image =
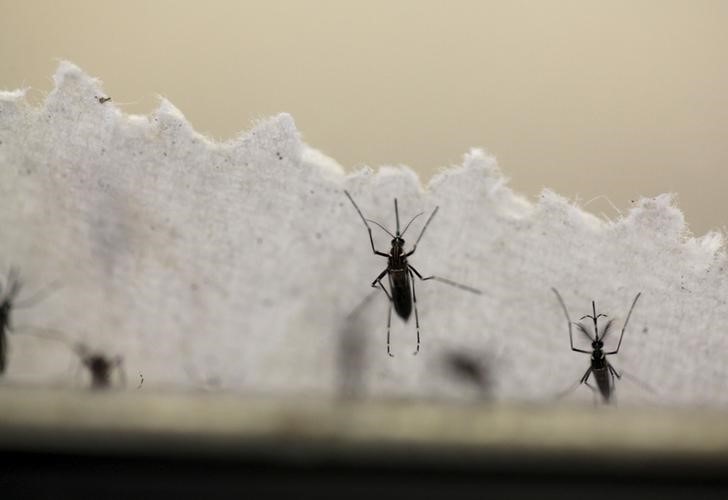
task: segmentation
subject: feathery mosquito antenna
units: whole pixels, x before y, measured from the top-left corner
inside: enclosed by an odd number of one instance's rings
[[[347,190],[343,191],[352,204],[367,229],[373,254],[388,258],[387,266],[371,283],[372,287],[381,289],[388,299],[389,305],[387,320],[387,354],[392,357],[390,345],[391,319],[392,308],[394,308],[398,316],[407,322],[414,308],[417,339],[417,345],[414,354],[418,354],[420,349],[420,327],[415,284],[415,276],[422,281],[435,280],[475,294],[482,294],[481,290],[433,275],[424,277],[406,260],[414,254],[418,245],[426,230],[439,208],[435,208],[425,223],[411,250],[407,252],[404,248],[405,241],[402,237],[412,222],[423,213],[417,213],[406,225],[404,231],[400,232],[400,223],[398,205],[398,199],[394,199],[396,226],[396,231],[394,235],[382,225],[365,217]],[[377,250],[373,241],[372,230],[369,222],[375,224],[392,237],[390,251],[387,253]],[[389,282],[389,290],[383,285],[382,280],[386,275]]]
[[[600,393],[605,403],[609,402],[614,393],[615,379],[622,379],[622,373],[617,371],[606,356],[618,354],[627,325],[636,304],[641,295],[641,291],[635,296],[622,328],[619,341],[615,350],[604,352],[604,341],[611,329],[613,319],[609,320],[601,331],[601,338],[597,321],[601,317],[608,317],[604,314],[597,314],[595,301],[592,301],[592,314],[581,316],[580,321],[591,318],[594,328],[594,335],[592,336],[581,322],[575,323],[571,322],[564,300],[556,289],[552,288],[564,312],[567,322],[571,350],[575,352],[590,354],[590,365],[578,383],[568,390],[560,394],[559,398],[582,384],[587,385],[592,391]],[[579,331],[591,341],[591,350],[585,350],[574,347],[572,325],[576,326]],[[593,374],[597,387],[592,386],[588,381]]]

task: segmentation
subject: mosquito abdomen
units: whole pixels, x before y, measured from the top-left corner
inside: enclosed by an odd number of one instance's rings
[[[596,381],[599,390],[605,402],[609,401],[611,397],[612,388],[611,383],[611,378],[607,367],[594,369],[592,372]]]
[[[411,314],[412,310],[412,299],[409,272],[405,269],[400,270],[394,270],[389,273],[391,291],[392,295],[392,299],[396,313],[404,320],[407,321]]]

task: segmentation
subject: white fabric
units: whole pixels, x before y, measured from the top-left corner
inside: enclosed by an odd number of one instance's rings
[[[471,398],[472,392],[443,373],[440,358],[446,350],[459,349],[487,358],[495,399],[545,401],[580,378],[588,365],[588,356],[570,351],[565,317],[550,288],[560,289],[573,320],[591,312],[592,298],[601,312],[620,319],[606,344],[615,347],[624,317],[637,291],[643,292],[613,364],[655,388],[654,396],[625,379],[617,384],[618,401],[724,405],[728,342],[724,243],[718,232],[693,239],[671,195],[639,200],[628,214],[612,221],[598,218],[547,189],[534,204],[511,191],[492,157],[477,149],[466,154],[462,165],[448,168],[424,187],[409,167],[364,168],[347,176],[337,163],[303,143],[289,114],[266,119],[236,140],[216,144],[194,131],[179,111],[165,99],[151,116],[127,116],[111,101],[100,104],[101,83],[65,61],[55,75],[56,86],[39,109],[29,106],[22,91],[0,93],[0,271],[18,265],[25,280],[21,300],[58,278],[64,286],[31,308],[16,311],[14,323],[55,328],[98,349],[123,356],[129,380],[144,375],[144,388],[219,388],[259,394],[336,394],[344,386],[369,396]],[[416,282],[423,350],[415,357],[414,314],[407,324],[392,314],[392,359],[385,353],[386,298],[369,287],[387,261],[372,254],[366,230],[342,190],[348,189],[367,217],[394,228],[393,198],[398,197],[402,222],[425,210],[405,236],[411,245],[434,206],[440,207],[410,263],[424,275],[435,274],[483,289],[479,296],[434,281]],[[9,366],[3,383],[73,383],[72,355],[62,344],[17,333],[10,336]],[[390,236],[373,227],[378,249],[388,251]],[[590,390],[581,388],[565,398],[592,400]],[[580,347],[589,348],[582,336],[574,336]]]

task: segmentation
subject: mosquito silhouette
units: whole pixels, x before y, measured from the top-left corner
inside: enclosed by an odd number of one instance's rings
[[[8,351],[7,334],[14,331],[12,320],[12,311],[16,309],[30,307],[45,298],[50,292],[54,290],[57,283],[52,285],[48,288],[39,292],[32,296],[21,301],[16,301],[22,287],[19,277],[19,272],[17,268],[13,267],[9,270],[4,288],[0,282],[0,376],[4,373],[7,366],[7,357]]]
[[[407,260],[415,251],[428,226],[440,207],[435,208],[423,227],[411,250],[407,253],[404,248],[405,244],[404,235],[414,220],[425,213],[421,212],[412,217],[401,232],[397,198],[394,203],[397,233],[393,234],[380,223],[364,217],[361,211],[347,190],[343,191],[349,199],[359,215],[368,231],[370,242],[374,254],[388,258],[387,266],[370,285],[375,288],[379,287],[386,295],[389,300],[389,307],[387,323],[387,354],[392,357],[390,346],[391,313],[393,305],[397,314],[406,322],[411,315],[414,306],[417,337],[417,347],[413,354],[418,354],[420,349],[420,328],[414,279],[415,276],[423,281],[430,280],[436,280],[476,294],[482,294],[480,290],[443,278],[435,276],[423,277]],[[380,252],[375,248],[370,223],[375,224],[392,237],[390,253]],[[390,292],[386,289],[382,282],[386,274],[389,280]]]
[[[84,368],[89,372],[90,389],[108,389],[112,387],[112,378],[115,370],[118,375],[118,380],[122,386],[126,386],[126,375],[123,365],[123,359],[121,355],[110,356],[99,350],[93,350],[83,342],[70,340],[66,334],[58,329],[42,327],[28,326],[19,326],[18,331],[23,331],[25,335],[59,342],[74,353],[80,362],[79,369]],[[141,380],[139,387],[143,384],[143,377],[140,373]]]
[[[84,344],[80,343],[75,343],[72,348],[79,358],[83,367],[88,370],[90,377],[90,385],[91,389],[109,389],[112,385],[112,376],[115,369],[118,373],[121,385],[126,386],[126,375],[123,366],[123,358],[119,355],[111,357],[99,351],[93,351]]]
[[[616,355],[620,349],[624,333],[634,308],[642,292],[635,296],[622,328],[618,345],[613,351],[604,352],[604,340],[610,332],[615,319],[609,319],[599,335],[598,319],[602,317],[606,318],[606,314],[597,314],[596,310],[595,301],[592,301],[592,315],[581,316],[580,321],[587,319],[593,320],[594,336],[589,333],[586,326],[580,322],[576,323],[571,322],[565,303],[557,290],[552,288],[564,311],[567,321],[569,332],[571,349],[576,352],[591,354],[590,365],[580,380],[578,384],[586,384],[593,392],[598,390],[605,402],[609,402],[613,394],[615,385],[615,379],[621,379],[622,374],[618,372],[608,360],[606,356]],[[592,351],[575,348],[572,333],[572,324],[591,341]],[[598,388],[593,387],[587,380],[593,374]]]

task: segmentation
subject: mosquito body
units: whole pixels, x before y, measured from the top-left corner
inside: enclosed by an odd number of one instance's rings
[[[415,276],[423,281],[433,279],[480,295],[482,291],[436,276],[430,276],[424,277],[408,262],[408,258],[413,255],[426,229],[440,207],[435,208],[423,227],[419,236],[410,250],[406,251],[403,236],[414,220],[425,213],[417,213],[405,226],[400,233],[400,225],[397,198],[394,202],[396,223],[396,231],[394,235],[382,225],[370,219],[366,219],[348,191],[344,191],[361,218],[368,232],[372,250],[375,255],[386,257],[388,261],[387,267],[378,275],[372,283],[372,287],[381,289],[386,295],[390,303],[387,322],[387,354],[392,357],[390,346],[391,312],[393,306],[397,315],[407,322],[414,308],[417,337],[417,345],[414,354],[418,354],[420,347],[420,328],[416,292],[414,282]],[[390,251],[387,253],[377,250],[374,244],[370,222],[378,226],[392,237]],[[389,292],[381,281],[386,275],[389,283]]]
[[[23,308],[31,306],[43,298],[49,293],[50,289],[40,292],[29,298],[19,301],[16,300],[22,287],[19,277],[19,271],[15,268],[11,268],[7,276],[4,287],[0,282],[0,376],[4,373],[7,366],[7,358],[8,350],[7,333],[14,331],[11,315],[13,311],[18,308]]]
[[[119,356],[109,357],[103,353],[91,351],[89,348],[82,344],[76,344],[73,349],[79,357],[82,365],[88,370],[90,377],[92,389],[107,389],[111,387],[112,383],[112,376],[115,369],[118,373],[123,386],[126,384],[125,375],[123,368],[123,359]]]
[[[612,351],[604,351],[604,340],[611,330],[614,320],[610,319],[600,331],[598,324],[598,318],[607,316],[603,314],[597,314],[595,304],[592,300],[592,315],[581,316],[580,320],[589,319],[593,322],[593,337],[589,332],[586,326],[580,322],[576,323],[571,322],[565,303],[556,289],[552,288],[564,311],[567,321],[572,351],[591,355],[589,367],[580,380],[579,384],[585,384],[594,391],[598,391],[605,402],[609,402],[613,395],[615,384],[615,379],[621,379],[622,374],[617,371],[607,358],[607,356],[618,354],[624,333],[634,308],[642,292],[636,294],[623,325],[617,347]],[[591,351],[574,347],[572,329],[572,324],[591,341]],[[596,382],[596,389],[587,381],[592,374]]]

